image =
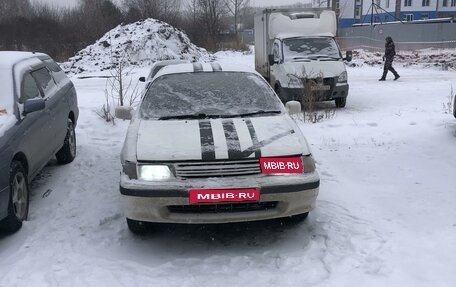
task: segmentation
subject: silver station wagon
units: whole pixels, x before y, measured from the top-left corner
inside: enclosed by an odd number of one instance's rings
[[[14,232],[22,226],[22,221],[27,220],[30,193],[29,183],[48,162],[55,155],[59,164],[71,163],[76,155],[76,143],[75,128],[78,117],[78,112],[76,92],[73,84],[55,62],[47,55],[39,53],[17,52],[0,52],[0,81],[2,89],[0,96],[0,229],[5,232]]]
[[[290,117],[286,109],[267,82],[256,72],[238,67],[223,66],[217,63],[188,63],[164,66],[147,85],[138,110],[133,113],[121,155],[122,170],[120,182],[120,192],[125,198],[127,223],[131,231],[137,233],[145,231],[146,222],[200,224],[238,222],[287,217],[300,220],[304,219],[314,207],[318,193],[320,181],[309,146],[300,129]],[[290,101],[287,105],[289,111],[300,111],[300,103]]]

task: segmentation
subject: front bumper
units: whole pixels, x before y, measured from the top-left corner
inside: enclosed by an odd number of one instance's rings
[[[310,212],[315,206],[320,184],[318,174],[314,172],[309,174],[284,176],[268,176],[262,175],[247,177],[226,178],[220,179],[216,178],[201,180],[177,180],[172,182],[160,183],[141,182],[137,180],[131,180],[125,175],[121,175],[120,190],[123,196],[126,208],[126,217],[130,219],[149,222],[198,224],[240,222],[260,220],[284,217]],[[256,188],[260,190],[260,200],[257,205],[263,204],[268,208],[241,211],[235,208],[230,210],[202,212],[189,203],[189,189],[229,189],[231,188]],[[232,203],[236,206],[243,203]],[[225,202],[219,204],[226,206]],[[203,207],[209,207],[205,203]],[[273,202],[273,207],[269,204]]]
[[[349,87],[349,83],[337,83],[336,85],[331,85],[329,91],[315,91],[318,96],[318,101],[328,101],[333,100],[337,98],[343,98],[348,96]],[[303,100],[304,90],[303,88],[291,88],[281,87],[279,92],[281,97],[285,102],[294,100],[301,102]]]

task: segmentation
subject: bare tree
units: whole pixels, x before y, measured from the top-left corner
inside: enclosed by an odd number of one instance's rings
[[[123,18],[121,10],[110,0],[81,0],[81,5],[79,9],[79,17],[81,22],[79,24],[81,32],[88,34],[89,40],[91,43],[103,35],[108,31],[116,26],[122,22]]]
[[[221,24],[221,20],[223,16],[227,14],[227,8],[225,2],[222,0],[198,0],[198,4],[200,9],[200,16],[201,21],[205,27],[205,31],[207,34],[207,38],[208,40],[207,45],[208,49],[213,50],[217,49],[218,37],[220,32]]]
[[[238,49],[239,47],[239,35],[238,31],[240,20],[241,17],[246,8],[250,5],[250,0],[225,0],[226,2],[227,8],[229,12],[233,15],[234,19],[234,26],[236,38],[236,45]]]
[[[140,18],[134,20],[139,20],[143,19],[152,18],[164,21],[172,25],[176,25],[180,19],[180,12],[182,0],[123,0],[123,6],[127,13],[128,14],[133,15]],[[131,21],[132,19],[128,19]]]
[[[25,17],[30,16],[30,15],[32,8],[29,0],[1,0],[0,3],[0,21],[2,21],[8,18],[15,17]]]

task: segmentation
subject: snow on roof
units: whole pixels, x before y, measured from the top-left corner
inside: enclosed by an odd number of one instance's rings
[[[282,13],[272,13],[270,17],[269,24],[269,35],[270,39],[276,38],[278,34],[289,32],[296,33],[300,33],[308,35],[325,34],[329,34],[332,36],[336,36],[337,26],[337,20],[336,15],[334,11],[328,10],[324,10],[318,17],[312,18],[292,18]]]
[[[202,72],[214,72],[213,66],[220,65],[221,71],[228,72],[245,72],[257,74],[259,75],[253,68],[243,65],[223,64],[215,62],[209,63],[204,63],[198,62],[200,63],[190,63],[170,65],[163,68],[158,72],[154,78],[157,78],[164,75],[182,73],[190,73],[195,72],[195,65],[201,65],[202,69]]]
[[[13,66],[19,62],[32,57],[42,56],[46,55],[41,53],[27,52],[7,51],[0,51],[0,68],[7,69],[12,69]]]
[[[76,73],[102,71],[112,69],[119,60],[123,58],[127,65],[146,66],[150,66],[156,61],[177,59],[193,61],[202,61],[211,60],[212,58],[206,50],[198,47],[191,42],[185,33],[164,22],[153,19],[145,19],[147,20],[125,25],[120,25],[108,32],[93,44],[87,47],[79,52],[67,62],[62,65],[63,69],[67,72]]]
[[[334,36],[330,33],[319,33],[311,34],[293,33],[280,33],[276,35],[276,38],[280,39],[284,39],[302,37],[332,37]]]
[[[23,73],[28,70],[33,66],[42,65],[42,61],[37,56],[46,56],[46,54],[26,52],[0,52],[0,86],[2,90],[0,94],[0,117],[4,120],[6,116],[14,115],[14,78],[17,81],[22,78]],[[16,85],[16,93],[20,94],[20,85]]]

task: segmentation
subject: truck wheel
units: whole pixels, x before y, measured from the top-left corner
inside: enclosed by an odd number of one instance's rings
[[[335,103],[337,108],[342,108],[346,106],[346,97],[341,97],[343,98],[337,98],[335,99]]]
[[[70,119],[68,119],[67,132],[62,148],[57,152],[56,157],[59,164],[65,164],[69,163],[73,161],[76,155],[76,136],[73,121]]]
[[[15,232],[22,226],[22,222],[27,219],[29,207],[29,190],[28,185],[27,174],[24,167],[22,163],[18,161],[13,161],[10,168],[10,177],[9,186],[10,192],[8,208],[8,213],[7,217],[0,222],[0,230],[9,233]]]

